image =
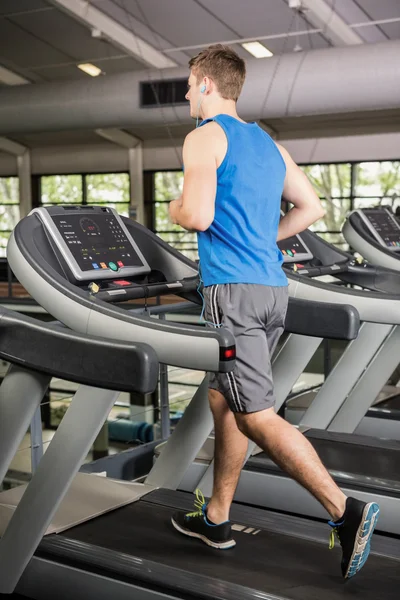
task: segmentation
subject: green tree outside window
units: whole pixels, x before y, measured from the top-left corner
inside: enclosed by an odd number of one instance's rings
[[[175,172],[155,172],[155,231],[162,239],[194,261],[198,258],[197,243],[197,237],[196,233],[187,231],[180,226],[172,223],[170,219],[168,210],[169,202],[180,197],[183,187],[183,171]]]
[[[83,200],[82,181],[82,175],[52,175],[50,176],[41,176],[41,201],[42,205],[57,204],[81,204]]]
[[[126,173],[108,173],[104,174],[92,174],[86,176],[87,196],[87,204],[103,204],[116,209],[118,213],[124,216],[129,216],[130,184],[129,175]]]
[[[20,219],[19,196],[19,181],[17,177],[0,177],[0,257],[6,257],[6,248],[10,234]]]

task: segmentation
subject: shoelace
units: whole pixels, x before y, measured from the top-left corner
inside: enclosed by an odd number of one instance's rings
[[[194,505],[197,510],[193,512],[189,513],[186,514],[186,517],[193,517],[202,516],[204,513],[204,509],[206,505],[205,497],[204,496],[200,489],[195,489],[196,500],[194,501]]]
[[[331,550],[334,548],[335,544],[335,535],[341,544],[340,539],[338,531],[338,527],[342,525],[343,525],[344,521],[342,521],[339,523],[332,521],[328,521],[328,523],[332,528],[330,535],[329,544],[329,549]]]

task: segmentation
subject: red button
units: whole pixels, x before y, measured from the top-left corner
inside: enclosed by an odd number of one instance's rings
[[[130,286],[131,284],[131,282],[124,280],[114,280],[114,283],[118,285],[125,286]]]
[[[123,267],[124,265],[125,264],[121,261],[117,261],[117,263],[119,267]]]

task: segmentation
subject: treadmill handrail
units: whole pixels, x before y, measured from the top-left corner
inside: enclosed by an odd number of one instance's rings
[[[72,329],[114,339],[135,339],[142,342],[149,342],[156,351],[160,362],[181,367],[206,371],[231,371],[234,366],[234,360],[226,358],[225,351],[234,347],[234,336],[225,328],[206,328],[201,325],[189,325],[135,315],[124,309],[98,299],[87,290],[70,282],[56,270],[40,247],[40,244],[48,244],[44,228],[36,214],[21,219],[15,228],[8,243],[7,252],[10,265],[19,280],[33,297],[51,314]],[[52,259],[54,254],[51,248],[47,248]]]
[[[148,393],[153,392],[157,385],[159,370],[159,361],[155,351],[149,344],[114,340],[75,332],[58,324],[42,322],[0,306],[0,357],[11,363],[20,365],[26,368],[74,382],[95,387],[118,391]]]
[[[334,339],[353,340],[358,336],[360,325],[360,317],[357,309],[349,304],[341,304],[327,303],[290,297],[288,309],[285,322],[285,331],[296,334],[315,337]]]

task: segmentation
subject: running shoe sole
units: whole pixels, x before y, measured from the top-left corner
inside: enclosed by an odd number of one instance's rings
[[[172,517],[171,521],[175,529],[184,535],[199,539],[209,546],[218,549],[228,549],[233,547],[237,544],[234,540],[230,540],[226,542],[220,542],[222,543],[214,542],[205,536],[191,531],[187,529],[182,528]]]
[[[368,557],[370,552],[371,538],[379,516],[379,506],[375,503],[367,503],[364,509],[362,519],[356,535],[354,546],[347,570],[344,577],[347,579],[353,577],[364,565]]]

